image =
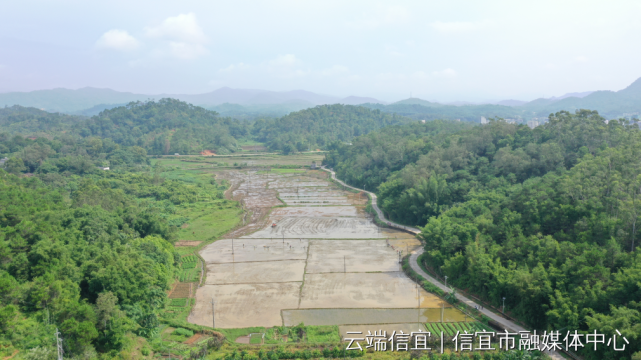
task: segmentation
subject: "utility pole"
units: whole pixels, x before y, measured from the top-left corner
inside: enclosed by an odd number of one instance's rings
[[[213,296],[211,300],[212,308],[212,326],[215,330],[215,302]]]
[[[505,312],[505,303],[506,297],[504,297],[502,298],[503,302],[503,307],[502,311],[504,315]]]
[[[418,331],[421,331],[420,324],[420,293],[418,285],[418,281],[416,284],[417,296],[417,321]]]
[[[444,276],[445,280],[445,286],[447,289],[447,280],[448,276],[446,275]]]
[[[62,345],[62,340],[60,337],[60,333],[56,327],[55,338],[56,336],[57,350],[57,359],[59,360],[63,360],[63,356],[64,352]]]

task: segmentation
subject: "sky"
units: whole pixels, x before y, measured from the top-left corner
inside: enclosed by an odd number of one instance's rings
[[[4,1],[0,12],[0,92],[41,90],[61,87],[75,89],[87,86],[146,94],[174,93],[191,94],[208,92],[223,87],[284,91],[301,89],[334,96],[367,96],[389,101],[413,97],[439,101],[483,101],[509,99],[530,100],[541,97],[559,96],[569,92],[622,89],[641,76],[641,0],[594,1],[589,0],[485,1],[401,1],[349,0],[289,1],[235,1],[94,0],[90,1],[36,0]]]

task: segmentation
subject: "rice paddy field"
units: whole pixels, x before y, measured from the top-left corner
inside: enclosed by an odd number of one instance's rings
[[[425,324],[443,320],[445,324],[466,321],[463,314],[443,303],[441,299],[419,287],[400,270],[399,255],[414,251],[421,245],[414,236],[399,231],[379,228],[364,210],[367,200],[365,196],[342,190],[329,181],[323,171],[291,169],[237,169],[216,172],[216,178],[230,182],[229,198],[239,201],[250,216],[236,229],[223,238],[203,247],[198,254],[205,262],[206,280],[196,291],[196,302],[187,320],[192,323],[207,326],[214,324],[220,329],[292,326],[303,323],[307,326],[336,326],[334,334],[342,334],[346,326],[393,327],[428,330]],[[306,155],[299,159],[264,155],[247,158],[258,166],[287,162],[310,161],[311,157]],[[215,304],[212,312],[212,298]]]

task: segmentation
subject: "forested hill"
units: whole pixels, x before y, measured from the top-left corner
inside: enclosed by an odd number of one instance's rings
[[[172,154],[176,153],[189,154],[197,153],[205,149],[221,154],[226,154],[237,150],[236,139],[248,134],[248,129],[246,124],[234,119],[218,117],[218,113],[174,99],[162,99],[158,101],[132,102],[127,105],[103,111],[85,122],[75,131],[83,137],[94,136],[111,139],[118,144],[129,146],[139,146],[146,149],[149,154]]]
[[[337,170],[338,176],[355,185],[375,188],[383,211],[394,221],[423,227],[421,236],[426,245],[423,261],[457,287],[469,290],[498,307],[504,297],[507,312],[539,330],[555,330],[564,329],[603,333],[611,337],[617,328],[630,342],[624,354],[586,349],[582,354],[587,359],[607,359],[630,358],[632,353],[641,349],[641,252],[638,248],[638,221],[641,211],[641,133],[637,125],[615,120],[607,123],[595,112],[583,110],[576,113],[559,112],[550,117],[549,123],[534,129],[499,121],[449,134],[429,135],[421,142],[431,144],[427,147],[414,140],[403,140],[413,125],[406,125],[395,132],[385,129],[354,140],[352,146],[343,145],[331,151],[326,161]],[[381,178],[364,176],[378,171],[385,175]],[[395,156],[382,156],[383,148],[388,153],[395,151]],[[407,155],[413,158],[405,165]]]
[[[389,114],[376,110],[372,110],[358,106],[342,105],[323,105],[292,113],[286,116],[276,119],[257,120],[253,125],[252,133],[258,141],[267,143],[268,147],[273,150],[281,150],[286,153],[318,148],[325,148],[334,141],[349,142],[355,137],[386,126],[400,124],[408,122],[412,120],[395,114]]]
[[[451,134],[475,127],[472,123],[436,120],[424,123],[414,123],[387,127],[383,130],[375,131],[352,140],[352,145],[334,143],[327,155],[325,162],[334,168],[342,179],[353,185],[370,190],[374,190],[392,174],[402,169],[407,165],[415,163],[422,156],[443,142]]]
[[[498,105],[485,104],[483,105],[466,105],[460,106],[446,105],[424,101],[409,101],[414,99],[410,99],[389,105],[377,104],[362,104],[361,106],[403,116],[409,117],[415,120],[433,120],[437,119],[452,120],[459,119],[463,121],[476,122],[480,122],[480,117],[483,116],[487,118],[494,117],[513,118],[526,116],[520,108]]]
[[[68,131],[75,125],[85,120],[85,117],[55,113],[51,113],[31,107],[24,107],[17,105],[9,107],[0,108],[0,132],[4,132],[12,134],[16,133],[34,135],[43,135],[48,133]]]

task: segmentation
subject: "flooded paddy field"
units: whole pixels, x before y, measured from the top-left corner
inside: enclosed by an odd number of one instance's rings
[[[234,284],[220,285],[206,285],[199,288],[196,294],[196,303],[187,321],[200,325],[212,326],[212,298],[215,302],[215,319],[217,328],[238,328],[258,326],[270,327],[283,324],[280,312],[283,308],[298,308],[301,282],[283,282],[279,283]]]
[[[328,206],[326,207],[290,207],[274,209],[271,214],[271,218],[278,219],[300,217],[314,218],[323,217],[357,217],[358,213],[356,208],[352,206]]]
[[[217,328],[293,325],[303,322],[307,325],[409,324],[416,321],[425,322],[440,320],[442,310],[446,321],[459,321],[464,315],[453,309],[441,309],[443,300],[419,287],[401,271],[398,252],[408,253],[419,247],[420,243],[413,235],[397,230],[380,228],[364,210],[367,195],[342,190],[317,171],[232,171],[218,172],[217,178],[228,180],[232,186],[227,195],[242,203],[247,214],[244,225],[227,234],[226,238],[205,246],[200,253],[206,264],[206,282],[196,292],[196,303],[188,320],[193,323],[210,326],[214,320],[211,300],[215,300],[215,319]]]
[[[376,272],[393,272],[400,271],[400,266],[397,253],[391,247],[387,245],[385,240],[310,240],[310,248],[309,255],[307,259],[307,273],[341,273],[346,272],[353,273]]]
[[[406,308],[418,306],[417,291],[416,284],[402,272],[382,272],[378,273],[339,273],[305,274],[305,285],[302,290],[300,308]],[[419,288],[421,307],[438,307],[441,301],[438,297]]]
[[[247,236],[250,238],[269,238],[273,237],[278,238],[292,238],[296,239],[301,238],[330,239],[382,239],[384,236],[372,221],[362,218],[326,217],[297,217],[295,218],[289,218],[279,219],[277,226],[265,228]]]
[[[305,260],[282,260],[280,261],[252,262],[229,263],[219,264],[207,264],[207,270],[208,276],[206,279],[206,285],[257,283],[267,283],[303,281],[303,277],[305,266]]]

